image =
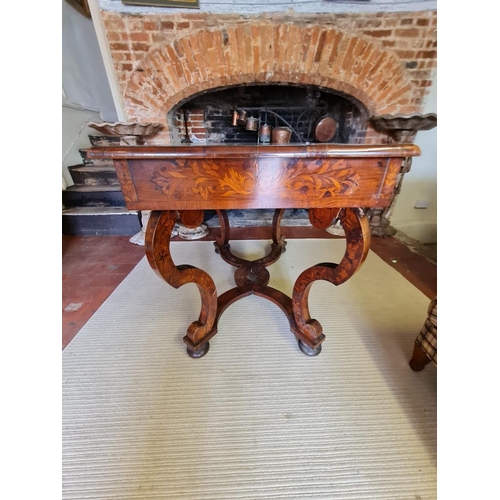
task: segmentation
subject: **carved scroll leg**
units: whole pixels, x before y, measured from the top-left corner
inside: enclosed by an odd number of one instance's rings
[[[309,292],[315,280],[325,280],[337,286],[345,282],[360,268],[368,253],[370,245],[370,234],[368,221],[359,209],[353,208],[347,208],[340,211],[340,219],[346,233],[346,250],[340,264],[328,263],[322,263],[311,267],[303,272],[298,278],[294,287],[292,299],[293,311],[297,329],[294,333],[298,339],[299,347],[305,354],[313,356],[321,353],[321,344],[325,338],[320,323],[316,320],[311,318],[308,305]]]
[[[209,340],[217,331],[214,327],[214,322],[217,310],[217,293],[215,285],[211,277],[205,272],[195,267],[187,265],[176,266],[173,262],[170,251],[170,236],[177,217],[177,211],[153,211],[148,222],[145,245],[147,258],[152,268],[168,283],[176,289],[187,283],[195,283],[198,287],[201,297],[202,304],[199,319],[191,324],[183,340],[187,347],[188,354],[194,358],[201,357],[209,351]]]

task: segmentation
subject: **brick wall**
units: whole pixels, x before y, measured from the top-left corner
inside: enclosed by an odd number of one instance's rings
[[[102,11],[103,19],[126,110],[128,121],[160,121],[167,126],[151,143],[168,143],[175,123],[173,114],[167,120],[167,114],[188,99],[207,90],[251,83],[286,83],[312,85],[350,94],[363,103],[372,115],[421,112],[424,99],[430,85],[437,54],[436,29],[437,24],[436,11],[310,15],[281,13],[249,16],[212,14],[197,12],[182,14],[132,14]],[[368,128],[366,143],[386,142],[386,137]]]
[[[205,118],[203,109],[187,109],[185,110],[179,110],[174,113],[174,121],[175,135],[180,138],[186,138],[186,133],[192,142],[205,142],[207,131],[205,122]]]

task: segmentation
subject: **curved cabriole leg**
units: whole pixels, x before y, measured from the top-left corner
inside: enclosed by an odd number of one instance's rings
[[[297,328],[294,332],[298,339],[299,347],[304,354],[311,356],[321,353],[321,344],[325,338],[320,323],[316,320],[311,318],[308,305],[309,292],[313,283],[318,280],[325,280],[335,285],[339,285],[345,282],[360,268],[368,253],[370,245],[370,233],[368,221],[360,209],[354,208],[346,208],[341,210],[339,216],[346,235],[346,250],[344,256],[339,264],[329,263],[318,264],[307,269],[299,276],[294,286],[292,300],[293,312]]]
[[[165,281],[176,289],[187,283],[195,283],[198,287],[201,297],[202,304],[199,319],[191,324],[183,340],[187,347],[188,354],[194,358],[201,357],[207,353],[209,348],[209,340],[217,331],[214,327],[214,322],[217,310],[217,293],[215,285],[211,277],[205,272],[195,267],[188,265],[175,266],[170,253],[170,236],[177,217],[177,211],[152,211],[147,228],[145,242],[146,255],[150,265]]]

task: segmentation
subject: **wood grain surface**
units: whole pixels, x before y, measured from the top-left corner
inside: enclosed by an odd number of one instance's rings
[[[93,148],[87,151],[88,158],[110,158],[114,161],[128,208],[142,210],[185,210],[267,208],[385,207],[390,204],[392,195],[405,158],[419,154],[419,148],[413,145],[399,145],[393,146],[321,145],[291,146],[176,146],[156,148],[131,147],[117,148]]]

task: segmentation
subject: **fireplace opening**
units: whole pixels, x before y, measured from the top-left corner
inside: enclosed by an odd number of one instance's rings
[[[369,114],[364,105],[351,96],[310,86],[276,85],[243,85],[235,87],[215,90],[198,95],[172,109],[168,116],[169,122],[173,123],[171,140],[173,144],[187,143],[200,144],[265,144],[273,140],[267,141],[262,125],[267,124],[270,129],[283,127],[291,129],[289,143],[317,143],[360,144],[364,142]],[[246,115],[246,119],[236,121]]]

